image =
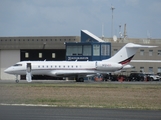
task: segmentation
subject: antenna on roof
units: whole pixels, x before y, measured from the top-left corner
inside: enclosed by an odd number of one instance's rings
[[[117,36],[115,34],[113,37],[113,41],[116,42],[117,40]]]
[[[111,30],[111,38],[113,35],[113,13],[114,9],[115,9],[113,5],[111,4],[112,15],[112,19]]]
[[[104,24],[102,22],[102,40],[104,37]]]
[[[150,39],[151,38],[149,30],[147,30],[147,39]]]

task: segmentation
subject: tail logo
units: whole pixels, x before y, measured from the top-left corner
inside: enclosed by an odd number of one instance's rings
[[[120,63],[120,64],[124,65],[130,62],[134,56],[134,55],[130,57],[118,63]]]

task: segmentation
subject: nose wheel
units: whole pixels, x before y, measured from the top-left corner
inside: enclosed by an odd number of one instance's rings
[[[18,83],[19,83],[18,76],[19,75],[16,75],[16,79],[15,82]]]
[[[16,83],[19,83],[19,80],[15,80]]]

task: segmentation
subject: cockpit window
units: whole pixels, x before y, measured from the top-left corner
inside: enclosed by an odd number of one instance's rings
[[[15,66],[22,66],[22,64],[14,64],[16,65],[12,65]]]

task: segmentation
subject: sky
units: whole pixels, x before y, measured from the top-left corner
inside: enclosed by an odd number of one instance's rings
[[[124,23],[126,26],[127,34],[129,38],[161,38],[161,0],[0,0],[0,37],[17,36],[80,36],[80,30],[87,30],[99,37],[103,35],[108,38],[114,35],[118,37],[120,36],[119,32],[123,33],[124,29]],[[112,22],[112,14],[111,5],[115,8],[113,11],[113,25]],[[111,31],[113,27],[113,32]]]

